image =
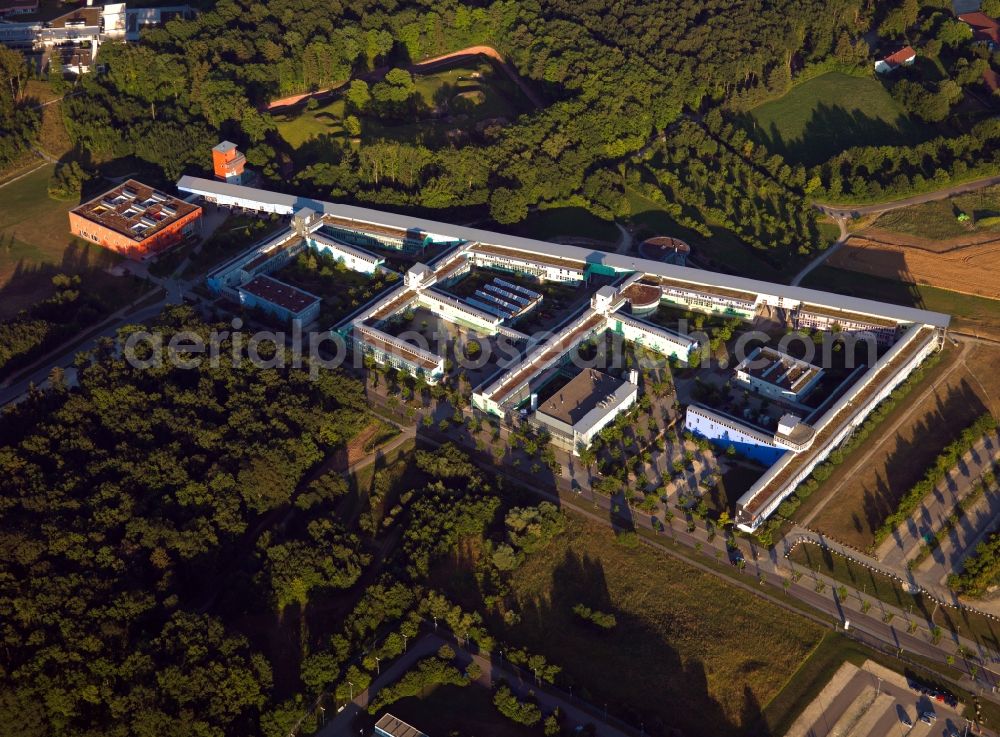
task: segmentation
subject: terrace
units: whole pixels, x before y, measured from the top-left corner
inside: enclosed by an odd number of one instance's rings
[[[284,233],[278,240],[277,244],[262,251],[242,268],[245,272],[251,273],[258,268],[272,259],[300,245],[304,240],[300,237],[294,236],[290,237]]]
[[[471,249],[475,253],[482,253],[527,263],[540,263],[564,269],[582,271],[586,268],[587,262],[536,253],[528,254],[520,250],[491,245],[477,244]]]
[[[369,326],[356,326],[355,330],[362,342],[369,344],[384,353],[398,356],[408,363],[415,365],[428,372],[432,372],[438,369],[442,362],[441,358],[381,331]]]
[[[405,240],[412,231],[400,228],[396,228],[328,214],[322,218],[325,224],[350,230],[357,231],[368,234],[397,238]]]
[[[495,403],[500,404],[533,376],[583,339],[592,331],[598,328],[606,318],[601,314],[590,312],[568,333],[546,344],[536,352],[535,356],[522,363],[519,368],[500,378],[486,393]]]
[[[893,328],[897,327],[899,323],[888,319],[822,306],[812,303],[803,303],[800,308],[800,312],[813,314],[845,322],[858,323],[880,327]]]
[[[147,238],[200,209],[199,207],[158,191],[135,180],[130,179],[101,196],[79,206],[71,211],[77,215],[136,241]]]
[[[691,282],[681,281],[665,277],[657,277],[658,282],[664,287],[690,292],[711,295],[728,299],[734,299],[746,302],[753,306],[756,302],[758,294],[711,285],[697,284]]]
[[[417,295],[417,291],[410,289],[404,289],[395,297],[389,301],[384,303],[380,306],[369,316],[369,320],[376,321],[384,320],[396,312],[415,299]]]

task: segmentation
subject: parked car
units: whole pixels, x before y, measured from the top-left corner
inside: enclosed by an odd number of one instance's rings
[[[935,712],[923,712],[920,716],[921,721],[929,725],[934,723],[937,718]]]

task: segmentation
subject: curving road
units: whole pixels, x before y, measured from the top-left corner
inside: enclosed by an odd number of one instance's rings
[[[839,239],[814,259],[792,278],[790,285],[797,286],[813,270],[824,263],[828,258],[842,246],[851,235],[847,225],[849,219],[865,215],[877,214],[910,206],[943,199],[989,186],[1000,184],[1000,176],[992,176],[952,186],[939,190],[898,200],[866,205],[835,205],[819,203],[813,204],[818,210],[835,219],[840,230]]]
[[[898,200],[867,205],[835,205],[816,203],[815,207],[821,211],[836,218],[843,218],[861,215],[875,214],[942,199],[989,186],[1000,184],[1000,176],[991,176],[952,186],[939,190]]]

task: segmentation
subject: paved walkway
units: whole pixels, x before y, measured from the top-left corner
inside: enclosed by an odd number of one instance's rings
[[[484,687],[491,689],[494,682],[504,680],[521,699],[532,694],[544,713],[549,713],[558,707],[565,717],[565,725],[570,728],[589,723],[594,724],[598,737],[636,737],[633,733],[612,725],[595,715],[596,708],[544,684],[540,686],[525,679],[522,673],[499,658],[494,659],[488,654],[471,653],[442,635],[429,633],[414,642],[405,653],[377,676],[368,689],[361,691],[317,733],[321,737],[352,737],[355,733],[354,721],[360,716],[382,688],[398,680],[421,659],[431,656],[445,643],[455,650],[461,668],[471,661],[477,662],[482,676],[468,688]],[[504,719],[498,712],[497,720]]]
[[[838,240],[822,252],[794,276],[790,283],[793,286],[798,286],[804,278],[816,268],[823,264],[831,255],[841,248],[846,241],[851,235],[847,227],[846,218],[842,217],[835,218],[839,228],[839,233]]]
[[[1000,176],[991,176],[960,184],[954,185],[935,191],[893,201],[864,205],[834,205],[818,203],[814,205],[821,211],[835,217],[849,217],[860,215],[875,214],[933,201],[944,199],[959,194],[975,190],[1000,183]]]
[[[899,525],[894,533],[879,546],[875,557],[886,565],[905,571],[908,559],[916,555],[924,538],[942,527],[946,518],[979,480],[984,472],[990,469],[1000,454],[996,433],[990,433],[982,438],[960,459],[958,463],[924,500],[907,521]]]
[[[492,60],[511,80],[522,92],[535,108],[540,109],[545,108],[545,103],[499,52],[490,46],[478,45],[469,47],[418,62],[403,67],[412,73],[423,74],[431,73],[435,68],[456,61],[471,60],[478,56],[484,56]],[[320,98],[346,87],[351,79],[340,85],[315,91],[298,94],[268,102],[263,109],[271,112],[298,104],[310,98]],[[360,79],[371,83],[380,81],[390,69],[387,65],[357,74],[353,79]]]

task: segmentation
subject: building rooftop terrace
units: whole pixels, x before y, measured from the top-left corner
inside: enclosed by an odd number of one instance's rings
[[[130,178],[103,194],[75,208],[71,211],[81,217],[139,242],[151,236],[193,213],[200,211],[200,207],[166,194]]]

